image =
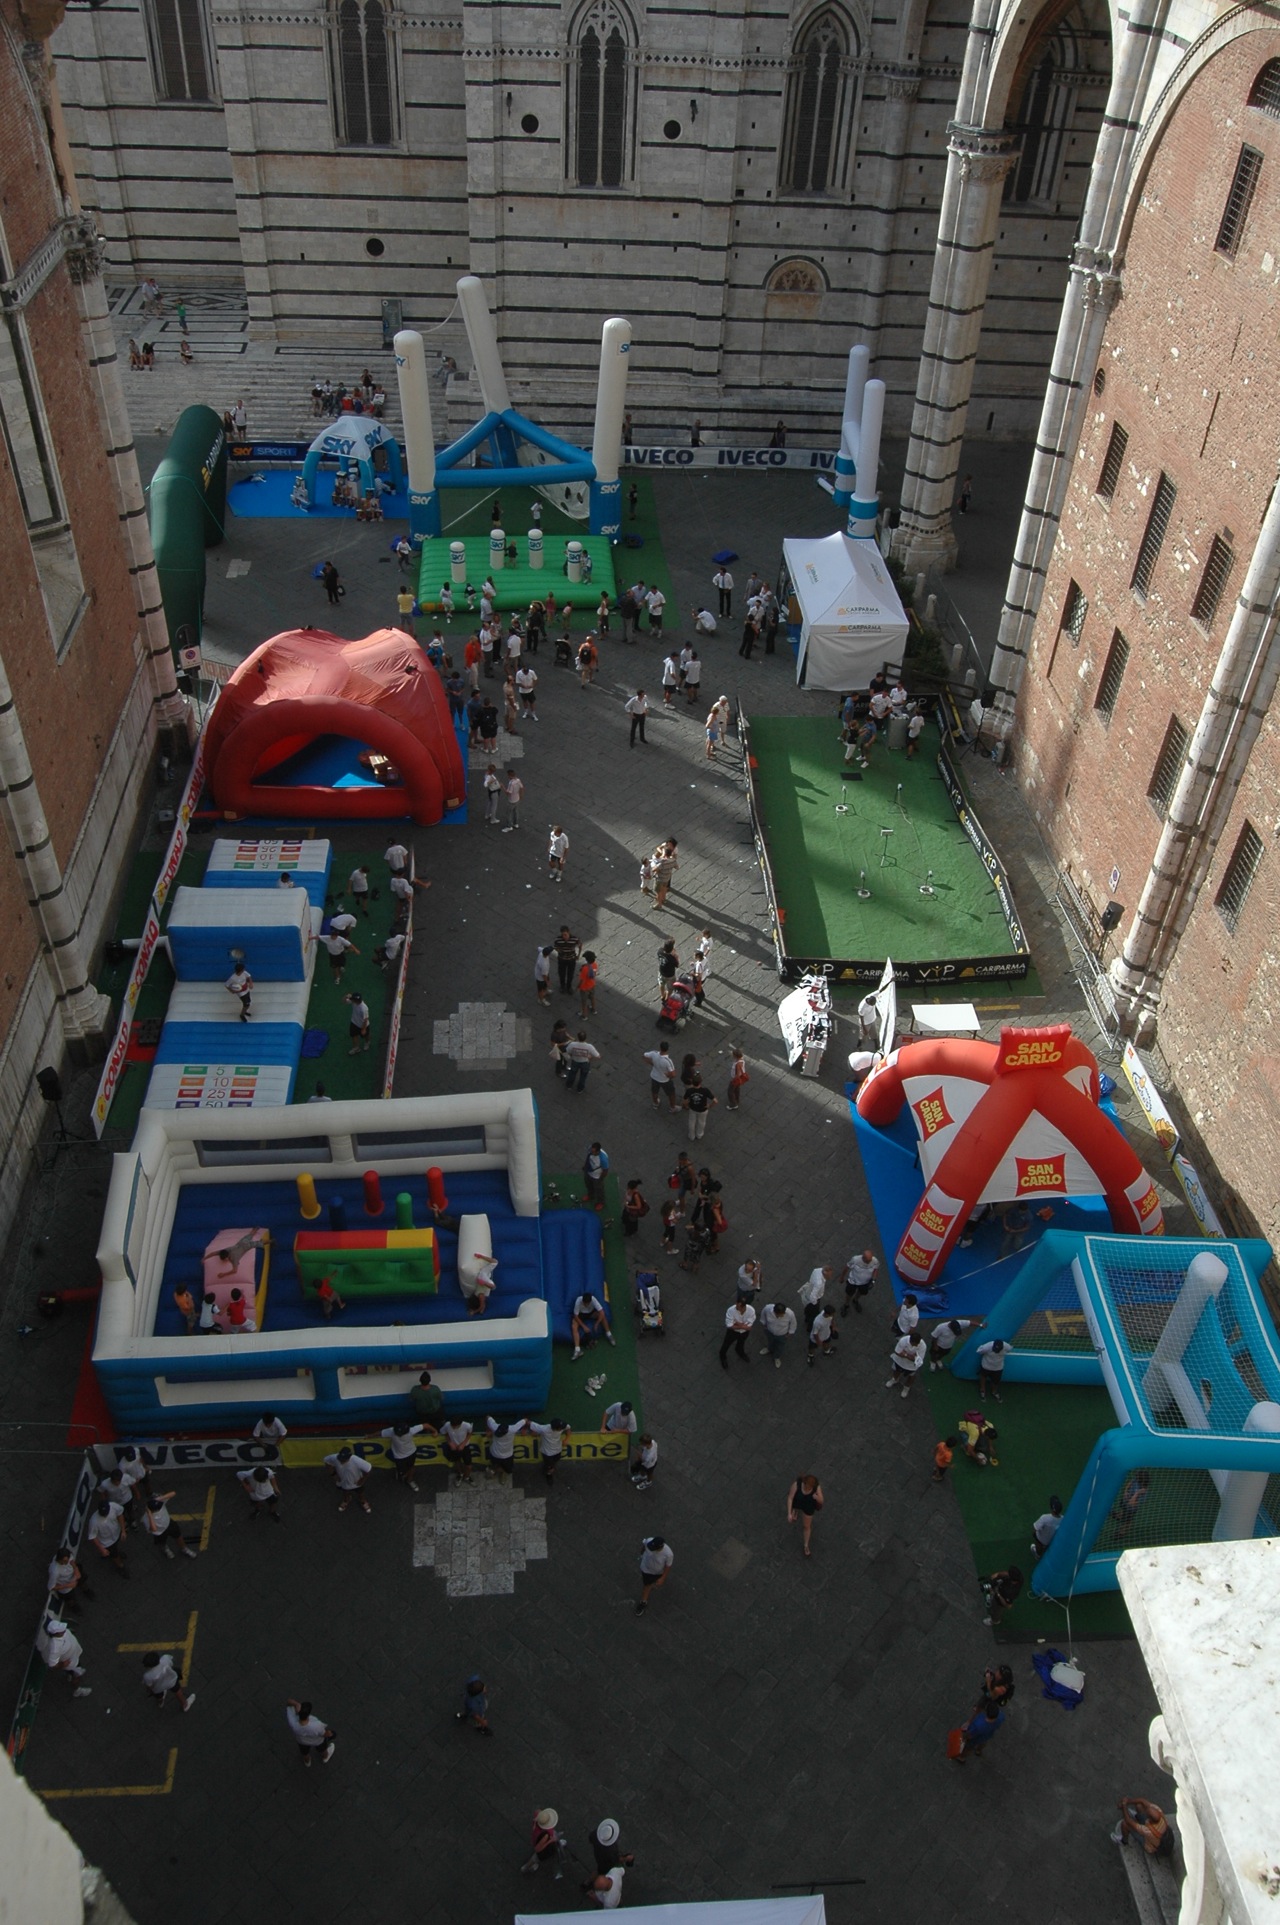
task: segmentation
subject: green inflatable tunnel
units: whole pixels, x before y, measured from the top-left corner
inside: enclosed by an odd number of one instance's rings
[[[149,488],[149,522],[170,642],[176,658],[179,647],[198,644],[201,635],[206,574],[204,549],[222,541],[225,531],[227,448],[225,433],[219,416],[208,406],[190,406],[180,416],[165,455],[155,473]]]

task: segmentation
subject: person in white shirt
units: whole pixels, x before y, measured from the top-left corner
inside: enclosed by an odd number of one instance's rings
[[[311,1104],[331,1102],[333,1099],[328,1095],[322,1082],[318,1082],[315,1091],[308,1097],[307,1102]]]
[[[637,688],[624,705],[625,712],[630,716],[630,730],[629,747],[634,748],[638,734],[641,744],[646,743],[645,728],[645,719],[649,711],[648,699],[643,688]]]
[[[655,635],[661,636],[666,598],[657,585],[653,583],[646,593],[645,601],[648,612],[649,626]]]
[[[408,865],[409,852],[406,846],[398,842],[393,842],[384,852],[384,859],[393,875],[405,873]]]
[[[80,1607],[76,1592],[80,1591],[91,1601],[95,1595],[84,1581],[82,1571],[70,1547],[60,1546],[48,1567],[47,1580],[48,1590],[57,1601],[58,1611],[78,1614]]]
[[[537,1438],[544,1479],[550,1485],[563,1458],[564,1448],[570,1434],[570,1425],[566,1419],[552,1419],[545,1423],[530,1420],[527,1425],[529,1433]]]
[[[618,1909],[621,1904],[626,1867],[620,1865],[612,1867],[608,1872],[596,1875],[591,1881],[588,1888],[597,1905],[602,1909]],[[645,1606],[637,1606],[638,1611],[643,1610]]]
[[[345,1000],[349,1006],[349,1035],[351,1043],[348,1053],[353,1055],[369,1048],[371,1043],[369,1007],[358,992],[349,992]]]
[[[251,1007],[253,979],[250,973],[241,963],[237,965],[225,982],[226,989],[240,1001],[240,1021],[248,1021],[251,1017]]]
[[[602,1418],[601,1430],[603,1434],[623,1433],[633,1436],[638,1430],[638,1422],[632,1405],[629,1401],[619,1400],[607,1407]]]
[[[282,1443],[289,1433],[287,1427],[274,1412],[264,1411],[253,1427],[252,1436],[256,1441],[277,1444]]]
[[[716,619],[708,609],[701,609],[695,608],[692,612],[692,616],[695,632],[701,635],[714,635],[717,631],[717,624]]]
[[[474,1449],[470,1442],[473,1426],[469,1421],[458,1419],[449,1419],[440,1426],[439,1433],[447,1462],[452,1469],[457,1482],[472,1483],[471,1465]]]
[[[723,1370],[728,1370],[728,1352],[732,1345],[741,1361],[749,1362],[746,1346],[747,1338],[756,1321],[755,1307],[740,1294],[733,1304],[727,1308],[724,1314],[725,1329],[719,1352],[719,1361]]]
[[[585,1093],[586,1082],[593,1063],[600,1060],[600,1052],[588,1039],[585,1032],[579,1032],[575,1038],[563,1046],[562,1053],[567,1065],[565,1079],[566,1090],[574,1089]]]
[[[909,1292],[904,1295],[901,1305],[897,1309],[891,1327],[891,1332],[895,1337],[914,1333],[919,1321],[920,1312],[916,1295]]]
[[[1037,1558],[1042,1557],[1053,1541],[1062,1522],[1063,1508],[1061,1500],[1056,1495],[1050,1497],[1048,1510],[1034,1521],[1032,1548]]]
[[[550,832],[548,846],[548,877],[555,883],[562,883],[570,844],[568,835],[559,824],[554,824]]]
[[[865,1041],[874,1041],[878,1038],[880,1025],[880,1014],[874,993],[869,992],[857,1004],[857,1014],[860,1026],[861,1037]]]
[[[684,670],[684,684],[689,704],[694,706],[699,698],[702,669],[702,663],[695,648],[690,648],[689,657]]]
[[[909,700],[908,692],[899,680],[888,692],[888,699],[891,711],[898,712],[906,709]]]
[[[957,1318],[938,1323],[931,1333],[929,1355],[931,1372],[941,1371],[945,1366],[959,1338],[972,1329],[983,1328],[983,1320]]]
[[[253,1468],[238,1471],[236,1475],[250,1503],[250,1522],[256,1521],[264,1511],[269,1511],[276,1523],[282,1522],[277,1507],[279,1496],[279,1485],[274,1471],[266,1465],[259,1465]]]
[[[357,917],[352,912],[342,912],[330,918],[330,930],[336,934],[346,936],[350,939],[350,932],[357,924]]]
[[[328,934],[322,935],[321,940],[329,955],[333,983],[340,986],[345,966],[347,952],[359,955],[361,952],[342,931],[331,930]]]
[[[666,709],[674,706],[675,693],[680,681],[680,663],[673,649],[664,658],[661,674],[663,694],[663,704]]]
[[[1002,1401],[1002,1384],[1003,1372],[1011,1347],[1003,1340],[998,1338],[978,1346],[980,1400],[985,1401],[989,1390],[995,1401]]]
[[[827,1283],[835,1276],[834,1265],[815,1266],[798,1294],[803,1306],[806,1331],[810,1328],[825,1296]]]
[[[862,1314],[862,1299],[869,1294],[880,1266],[879,1260],[869,1248],[851,1256],[845,1267],[844,1280],[845,1303],[841,1314],[847,1318],[851,1308],[858,1313]]]
[[[64,1671],[73,1682],[72,1697],[83,1698],[91,1694],[92,1688],[79,1683],[86,1673],[81,1661],[84,1652],[79,1641],[60,1618],[52,1616],[45,1620],[36,1638],[36,1648],[48,1671]]]
[[[890,699],[888,693],[878,689],[871,695],[869,705],[869,713],[871,718],[876,724],[878,728],[883,725],[890,711]]]
[[[832,1356],[832,1347],[839,1335],[834,1307],[823,1303],[809,1328],[807,1362],[812,1367],[819,1352],[824,1356]]]
[[[486,1427],[489,1433],[489,1459],[485,1475],[512,1477],[516,1437],[527,1428],[527,1420],[498,1420],[489,1415],[486,1419]]]
[[[753,1303],[762,1289],[762,1266],[758,1259],[748,1258],[739,1268],[737,1274],[737,1295]]]
[[[652,1104],[655,1109],[660,1108],[662,1095],[665,1090],[669,1110],[674,1111],[677,1107],[674,1082],[676,1071],[674,1061],[661,1045],[643,1052],[643,1058],[649,1065]]]
[[[537,723],[536,703],[537,675],[532,667],[525,665],[516,670],[515,683],[521,698],[522,712]]]
[[[338,1509],[340,1514],[347,1509],[353,1497],[358,1496],[362,1510],[371,1513],[371,1507],[364,1493],[363,1485],[372,1473],[372,1466],[349,1446],[344,1446],[338,1452],[327,1455],[323,1461],[331,1470],[336,1484],[343,1493]]]
[[[186,1691],[171,1653],[158,1653],[150,1650],[143,1657],[142,1683],[157,1702],[158,1708],[162,1708],[170,1693],[182,1712],[188,1712],[195,1703],[196,1693]]]
[[[519,810],[524,791],[524,783],[515,773],[513,769],[508,769],[505,789],[508,819],[503,831],[505,833],[519,829]]]
[[[175,1542],[187,1558],[195,1559],[199,1553],[184,1537],[179,1526],[169,1513],[168,1504],[176,1495],[174,1491],[150,1496],[142,1515],[142,1528],[169,1560],[175,1557]]]
[[[575,1299],[571,1308],[571,1333],[574,1346],[573,1359],[580,1357],[582,1346],[592,1347],[601,1336],[612,1345],[614,1341],[603,1305],[594,1293],[582,1292]]]
[[[734,580],[727,566],[722,566],[712,578],[712,583],[719,593],[718,613],[721,618],[728,619],[731,615],[731,602]]]
[[[485,796],[485,826],[496,826],[498,822],[499,801],[502,785],[494,764],[489,763],[482,784]]]
[[[650,1486],[656,1473],[656,1466],[658,1458],[658,1448],[652,1436],[646,1433],[638,1436],[636,1453],[631,1461],[631,1479],[637,1489],[644,1489]]]
[[[397,1480],[403,1483],[413,1492],[418,1492],[419,1487],[414,1477],[417,1446],[415,1440],[424,1430],[424,1424],[411,1424],[403,1421],[381,1430],[381,1436],[387,1443]]]
[[[635,1608],[637,1616],[647,1610],[651,1591],[665,1584],[674,1560],[674,1553],[662,1536],[652,1536],[643,1540],[639,1563],[642,1580],[642,1596]]]
[[[349,875],[347,889],[355,900],[359,913],[368,918],[369,912],[370,882],[367,867],[359,864]]]
[[[476,1266],[475,1277],[459,1275],[460,1289],[468,1304],[468,1315],[475,1316],[485,1314],[489,1297],[496,1287],[494,1274],[499,1260],[490,1252],[478,1251],[472,1253],[472,1261]]]
[[[315,1714],[310,1701],[287,1700],[286,1717],[288,1726],[298,1746],[303,1766],[311,1766],[315,1751],[319,1751],[322,1763],[327,1764],[333,1755],[337,1733]]]
[[[101,1498],[88,1522],[87,1536],[96,1553],[114,1566],[122,1576],[128,1577],[124,1554],[123,1545],[127,1532],[122,1505],[107,1498]]]
[[[775,1369],[782,1368],[782,1351],[786,1340],[795,1333],[797,1326],[796,1313],[779,1302],[764,1306],[760,1319],[767,1343],[760,1351],[761,1356],[768,1355],[772,1357]]]
[[[900,1393],[903,1398],[907,1398],[926,1357],[927,1347],[923,1337],[912,1332],[904,1334],[898,1339],[891,1356],[892,1374],[885,1384],[885,1388],[892,1388],[896,1384],[900,1386]]]
[[[915,712],[909,717],[907,725],[907,739],[906,754],[908,759],[914,759],[918,753],[919,745],[919,740],[925,725],[925,716],[919,712]]]

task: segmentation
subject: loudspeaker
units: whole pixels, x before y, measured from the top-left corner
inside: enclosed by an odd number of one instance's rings
[[[1125,912],[1123,905],[1116,901],[1110,900],[1102,912],[1099,921],[1101,930],[1108,933],[1117,927]]]
[[[36,1080],[43,1099],[50,1104],[59,1104],[63,1099],[63,1091],[57,1071],[50,1066],[36,1072]]]
[[[985,710],[992,708],[995,704],[997,697],[997,691],[994,685],[988,683],[982,688],[980,699],[981,707]]]

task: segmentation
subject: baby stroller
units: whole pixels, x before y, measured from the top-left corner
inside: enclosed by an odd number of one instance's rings
[[[696,985],[682,978],[676,978],[671,983],[662,1002],[656,1024],[659,1029],[675,1035],[684,1025],[696,995]]]
[[[634,1309],[640,1321],[640,1334],[665,1335],[664,1321],[660,1303],[660,1289],[657,1272],[638,1271],[635,1280]]]
[[[574,665],[575,657],[575,651],[570,637],[562,633],[555,638],[554,666],[570,668]]]

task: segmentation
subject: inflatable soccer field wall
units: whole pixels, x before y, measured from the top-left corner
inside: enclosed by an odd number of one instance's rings
[[[291,1427],[353,1429],[407,1414],[407,1391],[429,1367],[450,1411],[502,1413],[541,1409],[549,1388],[552,1340],[542,1275],[536,1109],[528,1089],[468,1095],[314,1104],[279,1109],[144,1111],[132,1149],[115,1157],[98,1254],[103,1288],[92,1362],[119,1433],[146,1436],[235,1430],[252,1423],[263,1408],[275,1409]],[[377,1171],[383,1195],[382,1226],[395,1227],[397,1196],[409,1195],[416,1225],[429,1227],[426,1169],[443,1171],[452,1216],[488,1217],[498,1283],[484,1317],[470,1317],[457,1278],[457,1230],[442,1226],[439,1293],[374,1303],[353,1301],[328,1322],[301,1288],[292,1262],[296,1232],[325,1227],[325,1211],[344,1208],[351,1229],[375,1227],[365,1211],[364,1175]],[[200,1270],[229,1226],[271,1239],[259,1255],[264,1305],[259,1328],[189,1335],[172,1299],[181,1284],[202,1296]],[[312,1177],[321,1215],[303,1218],[297,1178]]]

